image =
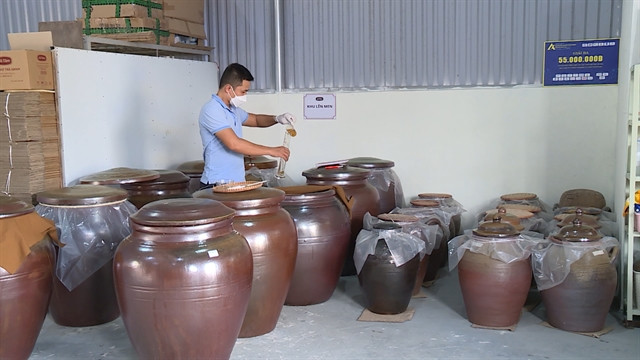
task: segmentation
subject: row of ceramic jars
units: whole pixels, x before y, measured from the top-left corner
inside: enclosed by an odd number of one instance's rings
[[[469,234],[459,236],[449,243],[449,261],[451,270],[457,265],[460,284],[469,321],[479,326],[506,328],[513,327],[518,321],[530,287],[532,274],[540,290],[550,324],[564,330],[580,332],[592,332],[601,330],[613,298],[617,279],[614,261],[617,250],[617,240],[603,237],[592,228],[583,225],[578,217],[571,226],[563,227],[557,234],[550,236],[549,241],[520,234],[512,224],[501,221],[502,214],[495,214],[491,222],[483,222]]]

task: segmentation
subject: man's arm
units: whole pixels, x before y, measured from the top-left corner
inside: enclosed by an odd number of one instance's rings
[[[255,156],[266,155],[282,158],[288,160],[290,153],[289,149],[282,146],[274,147],[270,147],[257,144],[238,137],[233,130],[229,128],[225,128],[215,133],[215,137],[216,135],[226,147],[232,151],[245,155]]]
[[[248,113],[248,118],[243,124],[243,126],[256,127],[269,127],[274,125],[277,123],[275,115],[256,114]]]

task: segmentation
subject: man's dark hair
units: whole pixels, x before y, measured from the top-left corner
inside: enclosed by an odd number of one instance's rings
[[[219,88],[223,88],[226,84],[230,84],[234,88],[238,86],[242,85],[243,80],[252,81],[254,80],[254,78],[248,69],[244,66],[240,64],[236,63],[232,63],[226,67],[220,79]]]

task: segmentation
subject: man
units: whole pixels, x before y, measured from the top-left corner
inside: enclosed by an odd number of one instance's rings
[[[201,188],[205,188],[231,181],[237,182],[245,180],[244,155],[268,155],[288,160],[290,154],[289,149],[283,146],[271,147],[257,144],[242,138],[242,126],[261,127],[269,127],[278,123],[286,125],[296,123],[293,115],[286,113],[278,116],[248,113],[239,107],[246,102],[246,95],[254,78],[248,69],[241,64],[233,63],[226,68],[221,76],[218,92],[202,107],[199,117],[199,128],[202,141],[205,167],[201,178]]]

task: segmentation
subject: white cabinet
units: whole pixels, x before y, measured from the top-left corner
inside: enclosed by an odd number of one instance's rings
[[[622,292],[626,318],[627,321],[632,321],[634,316],[640,316],[640,305],[634,301],[634,283],[633,272],[634,254],[640,250],[640,232],[634,228],[634,203],[636,190],[640,189],[640,175],[638,175],[638,139],[640,123],[640,64],[633,65],[630,81],[629,124],[629,135],[628,139],[629,151],[627,169],[628,191],[629,211],[626,228],[626,235],[622,242],[622,255],[623,253],[622,265],[621,284],[624,292]],[[640,289],[635,289],[636,293]]]

